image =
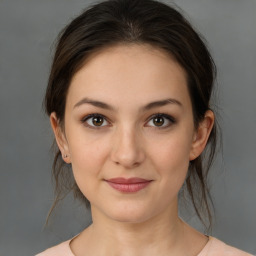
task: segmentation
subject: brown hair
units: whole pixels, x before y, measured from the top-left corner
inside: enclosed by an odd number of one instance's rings
[[[167,54],[171,54],[186,71],[188,88],[192,103],[195,128],[204,117],[205,112],[210,109],[209,104],[211,97],[216,70],[215,65],[203,40],[184,17],[176,9],[162,3],[152,0],[110,0],[92,5],[65,27],[59,36],[52,65],[45,97],[45,108],[48,115],[55,111],[60,123],[63,123],[67,93],[71,79],[91,54],[103,48],[118,44],[148,44],[164,50]],[[210,135],[205,153],[191,162],[186,180],[186,187],[197,215],[204,224],[204,216],[208,217],[209,222],[211,225],[211,202],[207,184],[207,175],[215,154],[216,144],[216,122]],[[53,165],[53,176],[55,180],[55,200],[49,214],[63,195],[73,190],[75,197],[85,202],[88,207],[89,202],[81,192],[76,184],[71,172],[65,171],[64,168],[70,168],[62,159],[60,151],[57,149]]]

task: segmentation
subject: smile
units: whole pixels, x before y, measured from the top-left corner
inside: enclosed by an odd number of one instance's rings
[[[149,180],[138,178],[132,178],[128,179],[122,178],[115,178],[111,179],[105,180],[111,187],[119,191],[127,193],[132,193],[137,192],[143,189],[148,186],[151,182],[153,180]]]

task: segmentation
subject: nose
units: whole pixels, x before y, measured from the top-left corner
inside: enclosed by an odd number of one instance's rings
[[[140,165],[144,160],[145,158],[145,153],[143,149],[143,145],[141,135],[136,132],[135,129],[119,129],[114,135],[114,141],[111,154],[111,158],[114,163],[115,161],[115,164],[120,165],[127,169],[130,169]]]

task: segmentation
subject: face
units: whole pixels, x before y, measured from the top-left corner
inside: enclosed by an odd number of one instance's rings
[[[63,158],[67,163],[71,163],[75,179],[80,190],[91,203],[92,214],[105,217],[124,222],[140,222],[145,221],[164,212],[177,211],[177,195],[186,177],[189,161],[195,158],[202,152],[210,132],[212,122],[208,117],[202,126],[195,130],[193,120],[192,107],[187,85],[185,72],[178,63],[163,51],[147,45],[120,45],[105,49],[93,55],[73,77],[67,96],[64,126],[64,131],[59,127],[55,112],[51,116],[51,122],[60,150],[69,157]]]

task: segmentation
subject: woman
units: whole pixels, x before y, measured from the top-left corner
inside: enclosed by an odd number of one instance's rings
[[[73,191],[75,196],[91,207],[92,224],[75,237],[40,254],[40,256],[57,255],[81,256],[88,255],[189,255],[237,255],[241,256],[249,254],[229,246],[215,238],[199,233],[178,217],[178,194],[184,182],[198,217],[205,223],[205,217],[211,223],[211,214],[206,179],[208,171],[214,156],[217,135],[215,116],[209,105],[213,88],[215,69],[213,61],[203,41],[179,12],[163,3],[147,0],[110,0],[92,6],[71,22],[63,31],[59,39],[52,67],[45,99],[46,112],[49,116],[58,147],[53,167],[53,173],[56,180],[56,203],[65,187],[69,186]],[[64,167],[72,167],[75,182],[71,182]]]

